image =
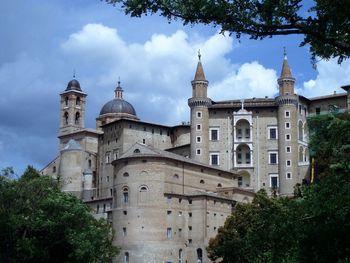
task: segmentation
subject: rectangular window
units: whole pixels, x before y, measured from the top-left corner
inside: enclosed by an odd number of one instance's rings
[[[291,153],[291,147],[290,146],[286,146],[286,153]]]
[[[123,195],[123,201],[125,204],[128,203],[128,192],[124,192]]]
[[[250,152],[249,152],[247,153],[246,154],[246,164],[250,164],[251,160],[250,159],[251,154],[250,156]]]
[[[237,136],[238,138],[242,138],[242,129],[237,129]]]
[[[219,154],[217,153],[210,153],[210,164],[213,165],[219,165]]]
[[[172,228],[167,228],[167,239],[171,239],[172,237]]]
[[[285,135],[286,141],[290,141],[290,134],[287,134]]]
[[[105,160],[106,164],[110,163],[110,154],[108,151],[105,156]]]
[[[123,235],[124,237],[127,236],[127,228],[125,227],[123,227]]]
[[[219,129],[217,128],[210,128],[209,131],[210,131],[209,136],[211,138],[208,138],[212,141],[216,141],[219,140]]]
[[[290,111],[285,111],[285,118],[290,118]]]
[[[287,180],[288,179],[292,179],[292,173],[291,172],[287,172],[286,175]]]
[[[277,164],[278,162],[278,156],[277,152],[270,152],[269,155],[269,164]]]
[[[118,157],[119,150],[114,150],[113,153],[113,160],[116,160]]]
[[[318,106],[316,109],[316,115],[319,115],[321,111],[321,110]]]
[[[196,155],[201,155],[201,149],[196,149]]]
[[[270,187],[273,188],[278,188],[279,186],[278,174],[270,174]]]
[[[277,128],[275,127],[271,127],[270,129],[269,127],[269,132],[268,136],[270,136],[267,138],[275,140],[276,138],[277,140]]]
[[[245,138],[248,138],[246,139],[250,138],[250,128],[246,128],[245,131]]]
[[[196,138],[196,142],[199,143],[201,143],[201,136],[197,136]]]
[[[290,122],[285,122],[285,127],[286,129],[290,129]]]
[[[196,129],[197,131],[201,131],[201,124],[197,124]]]
[[[202,112],[198,111],[197,113],[196,111],[196,117],[198,118],[202,118]]]
[[[286,160],[286,166],[290,167],[291,165],[291,160]]]

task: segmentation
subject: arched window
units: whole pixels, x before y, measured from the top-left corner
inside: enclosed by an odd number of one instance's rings
[[[129,252],[125,252],[124,255],[124,263],[129,263]]]
[[[65,124],[68,124],[69,115],[68,112],[65,112],[64,115]]]
[[[122,190],[123,196],[123,203],[126,204],[129,202],[129,191],[128,187],[124,187]]]
[[[79,98],[81,97],[77,97],[76,100],[76,105],[79,106],[80,106],[81,99]]]
[[[181,249],[179,249],[178,260],[179,263],[183,263],[183,250]]]
[[[76,112],[75,117],[75,124],[79,124],[80,118],[80,113],[78,112]]]
[[[197,261],[198,263],[202,263],[203,257],[203,252],[201,248],[198,248],[197,251]]]
[[[236,160],[237,166],[251,166],[252,161],[251,158],[251,150],[249,146],[247,144],[243,143],[238,146],[236,150]]]
[[[53,166],[52,172],[55,173],[56,173],[56,166]]]
[[[251,133],[250,124],[247,120],[243,119],[240,119],[236,124],[236,139],[239,140],[249,140],[251,136]]]
[[[69,99],[66,95],[65,100],[65,106],[68,106]]]
[[[88,163],[88,167],[91,168],[92,164],[91,160],[89,158]]]
[[[140,150],[139,149],[135,149],[134,152],[135,153],[140,153]]]
[[[123,175],[123,177],[129,177],[129,175],[126,171]]]
[[[219,182],[217,186],[218,188],[222,187],[222,184],[220,183]]]
[[[179,178],[178,174],[174,174],[173,177],[174,180],[178,180]]]
[[[204,184],[205,183],[203,179],[201,181],[200,179],[200,184]]]
[[[304,126],[302,121],[300,120],[298,124],[298,139],[302,141],[303,141],[303,136],[304,138],[303,132]]]
[[[143,185],[139,187],[138,200],[139,203],[144,203],[148,202],[149,198],[149,190],[147,186],[145,185]]]

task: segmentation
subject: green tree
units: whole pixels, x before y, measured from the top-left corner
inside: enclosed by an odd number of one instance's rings
[[[77,198],[72,195],[61,192],[57,183],[47,176],[41,176],[33,167],[28,167],[20,179],[13,179],[13,169],[3,169],[0,178],[0,262],[110,262],[110,258],[118,253],[118,249],[112,245],[113,233],[110,225],[104,220],[98,220],[94,219],[89,208]]]
[[[342,173],[350,172],[350,114],[346,113],[336,113],[332,114],[327,114],[309,118],[308,123],[311,134],[310,143],[310,151],[316,162],[316,174],[319,178],[330,174],[337,170]]]
[[[142,15],[153,14],[157,13],[169,19],[178,19],[182,20],[184,24],[193,24],[198,23],[209,24],[220,27],[223,32],[227,32],[234,33],[238,39],[243,34],[249,35],[253,39],[261,39],[274,36],[281,35],[299,34],[305,36],[299,46],[309,45],[312,58],[316,56],[326,59],[337,57],[339,63],[350,56],[350,1],[346,0],[317,0],[312,1],[292,0],[239,0],[231,1],[221,0],[217,1],[203,0],[180,0],[176,1],[162,0],[153,1],[147,0],[104,0],[108,3],[113,4],[120,4],[126,13],[134,17],[139,17]]]

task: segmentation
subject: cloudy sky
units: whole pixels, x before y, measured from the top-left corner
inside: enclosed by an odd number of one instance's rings
[[[206,76],[209,81],[209,96],[214,100],[269,96],[273,97],[277,91],[276,81],[279,75],[283,57],[283,46],[287,48],[288,58],[296,83],[298,93],[307,96],[318,96],[342,91],[339,86],[350,83],[350,62],[346,61],[340,66],[334,61],[320,61],[315,71],[311,65],[307,47],[298,47],[301,38],[290,36],[257,41],[242,38],[240,42],[231,36],[218,34],[219,29],[206,26],[183,26],[178,22],[169,23],[164,18],[157,16],[138,18],[126,17],[121,10],[98,0],[38,0],[34,1],[18,0],[14,1],[0,1],[0,92],[0,169],[11,165],[18,174],[29,164],[41,169],[57,155],[58,143],[57,137],[59,120],[59,94],[72,78],[74,70],[83,90],[88,94],[88,100],[86,116],[86,127],[93,127],[102,105],[114,97],[113,91],[119,78],[124,89],[124,98],[135,106],[138,117],[145,121],[173,125],[189,120],[189,111],[186,100],[191,96],[191,85],[197,61],[197,51],[201,50],[203,64]]]

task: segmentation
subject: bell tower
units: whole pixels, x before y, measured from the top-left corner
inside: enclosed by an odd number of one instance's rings
[[[60,94],[60,119],[59,136],[65,135],[70,133],[84,129],[85,107],[87,94],[82,91],[80,87],[80,83],[74,78],[67,84],[65,91]]]
[[[198,58],[199,58],[195,75],[194,80],[191,82],[192,86],[192,97],[188,100],[188,104],[191,110],[191,125],[190,146],[191,150],[190,155],[191,159],[201,162],[205,164],[209,164],[209,112],[208,108],[211,104],[211,100],[207,96],[208,82],[205,77],[203,67],[201,61],[201,55],[198,51]]]

